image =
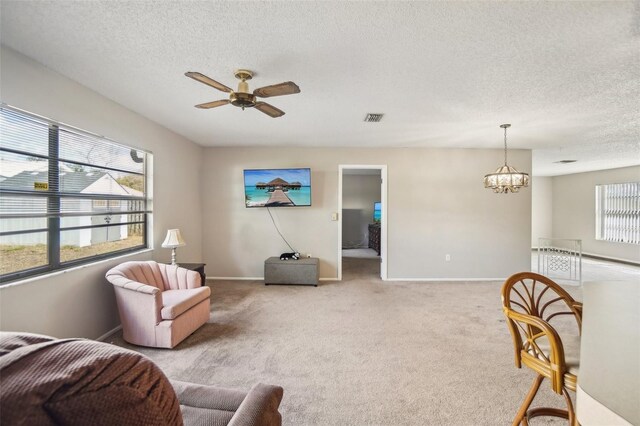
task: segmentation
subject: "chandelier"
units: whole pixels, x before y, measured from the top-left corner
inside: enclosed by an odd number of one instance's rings
[[[484,180],[484,187],[493,189],[495,193],[517,193],[521,187],[527,187],[529,183],[529,174],[517,171],[514,167],[507,165],[507,129],[512,125],[508,124],[503,124],[499,126],[504,129],[504,154],[505,160],[504,165],[500,167],[493,173],[485,175]]]

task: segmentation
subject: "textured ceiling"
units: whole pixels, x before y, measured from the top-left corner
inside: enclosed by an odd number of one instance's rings
[[[502,123],[510,123],[508,147],[533,149],[534,175],[554,175],[640,164],[640,9],[637,2],[333,2],[64,1],[1,1],[1,42],[6,45],[204,146],[430,147],[502,148]],[[225,98],[225,94],[183,76],[185,71],[199,71],[235,89],[234,69],[247,68],[256,72],[250,88],[292,80],[300,86],[302,93],[267,100],[287,114],[275,120],[255,110],[241,110],[229,105],[210,110],[195,109],[194,104]],[[386,113],[381,123],[362,122],[367,112]],[[579,162],[563,165],[552,163],[566,158]]]

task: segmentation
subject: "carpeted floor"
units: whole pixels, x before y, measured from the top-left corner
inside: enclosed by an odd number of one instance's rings
[[[280,408],[286,425],[503,425],[510,424],[534,377],[530,370],[514,367],[512,343],[501,311],[499,282],[384,282],[376,277],[379,267],[378,259],[344,258],[342,282],[322,282],[317,288],[301,286],[265,286],[259,281],[209,281],[212,291],[211,321],[172,350],[143,348],[125,344],[119,335],[113,338],[113,343],[142,352],[154,360],[169,377],[181,380],[245,389],[259,381],[283,386],[286,392]],[[562,398],[552,393],[546,382],[536,400],[548,405],[562,406]],[[535,419],[530,424],[563,424],[567,422]],[[580,288],[567,288],[578,300]]]

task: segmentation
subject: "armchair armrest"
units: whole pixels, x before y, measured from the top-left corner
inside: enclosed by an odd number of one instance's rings
[[[109,271],[106,275],[107,280],[114,286],[119,314],[123,329],[123,336],[126,341],[149,346],[155,346],[155,326],[161,322],[162,297],[160,288],[130,279],[118,272]]]
[[[207,422],[211,423],[212,413],[233,413],[228,426],[258,425],[263,426],[280,426],[282,419],[278,409],[284,392],[281,387],[259,383],[253,386],[249,392],[191,383],[174,380],[170,380],[180,403],[183,416],[185,423],[202,424]]]
[[[113,285],[124,289],[131,290],[142,293],[150,294],[154,294],[160,292],[160,289],[156,287],[126,278],[126,277],[118,275],[111,275],[107,274],[107,278]]]
[[[553,390],[557,393],[562,393],[562,377],[567,369],[565,361],[564,347],[558,334],[554,328],[546,321],[538,317],[514,311],[508,308],[504,308],[505,313],[510,321],[519,322],[524,324],[528,334],[526,341],[531,342],[533,351],[532,357],[550,365],[551,373],[550,379]],[[543,354],[548,357],[535,341],[545,336],[549,343],[549,347],[548,362],[538,354]],[[522,346],[520,343],[520,350],[527,352]],[[517,331],[518,327],[514,323],[514,327]]]
[[[272,426],[280,426],[282,423],[282,418],[278,408],[283,396],[283,388],[279,386],[269,385],[261,383],[257,383],[251,389],[238,408],[228,425],[229,426],[257,425]]]

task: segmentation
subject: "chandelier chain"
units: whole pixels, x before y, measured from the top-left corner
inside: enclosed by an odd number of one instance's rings
[[[504,161],[505,167],[507,164],[507,128],[505,125],[504,130],[504,151],[505,163]]]

